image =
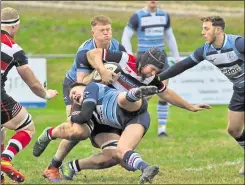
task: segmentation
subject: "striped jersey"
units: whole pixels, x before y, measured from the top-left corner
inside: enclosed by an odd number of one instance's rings
[[[92,102],[96,104],[96,107],[94,111],[93,109],[93,115],[95,119],[96,119],[98,123],[110,126],[115,128],[122,129],[123,127],[123,123],[120,123],[120,122],[117,117],[117,108],[118,104],[117,102],[117,98],[120,92],[113,88],[111,88],[103,84],[91,82],[86,87],[84,91],[83,103],[88,102]]]
[[[241,38],[243,37],[237,35],[225,34],[224,44],[223,44],[222,48],[217,49],[212,46],[212,44],[208,44],[206,43],[191,54],[190,57],[193,61],[198,63],[204,60],[208,61],[220,69],[223,74],[232,82],[234,86],[234,90],[238,90],[244,89],[244,38]]]
[[[9,71],[14,66],[18,67],[23,65],[28,64],[28,59],[24,51],[23,50],[14,40],[9,34],[9,33],[3,30],[1,30],[1,84],[2,88],[3,88],[7,79],[7,75]]]
[[[115,62],[119,64],[121,68],[122,69],[120,78],[118,79],[119,80],[110,85],[123,93],[123,91],[128,91],[129,89],[138,87],[143,86],[152,85],[158,87],[158,92],[163,92],[166,88],[166,87],[163,82],[160,81],[157,76],[153,76],[145,78],[141,75],[139,74],[138,69],[137,71],[138,65],[136,59],[136,57],[125,52],[115,53],[109,51],[104,49],[102,57],[104,62]]]
[[[146,8],[142,8],[134,13],[132,17],[130,19],[127,25],[128,26],[133,29],[137,33],[138,43],[138,52],[143,52],[147,51],[153,47],[156,47],[160,49],[160,50],[164,50],[164,40],[163,42],[164,36],[164,31],[169,28],[170,28],[170,18],[167,12],[163,11],[158,8],[157,9],[155,13],[148,12]]]

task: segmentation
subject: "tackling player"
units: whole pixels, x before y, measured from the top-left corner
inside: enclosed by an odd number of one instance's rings
[[[206,43],[193,52],[190,56],[176,64],[158,76],[161,80],[165,80],[173,77],[196,65],[201,61],[206,60],[210,62],[214,65],[218,67],[221,71],[233,84],[233,90],[234,90],[228,109],[228,132],[237,142],[244,150],[245,148],[244,113],[244,98],[245,94],[244,85],[244,46],[245,42],[244,38],[238,35],[225,34],[224,30],[225,28],[225,22],[223,18],[218,16],[202,17],[201,20],[203,22],[202,29],[202,34],[206,42]],[[240,169],[240,173],[244,175],[244,166]]]

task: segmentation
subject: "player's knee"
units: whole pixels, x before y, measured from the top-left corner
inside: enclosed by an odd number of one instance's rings
[[[32,137],[35,133],[35,127],[33,122],[32,117],[28,112],[27,114],[23,120],[18,126],[18,127],[15,131],[17,132],[23,130],[24,130]]]
[[[227,129],[227,131],[229,134],[230,135],[235,138],[237,138],[241,136],[243,130],[239,128],[229,126]]]
[[[74,141],[80,140],[84,140],[88,138],[90,134],[90,132],[86,125],[87,124],[82,125],[74,124],[71,128],[69,134],[69,140],[76,140]]]

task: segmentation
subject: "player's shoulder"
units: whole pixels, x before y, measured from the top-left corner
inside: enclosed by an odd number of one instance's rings
[[[82,43],[78,49],[78,51],[81,50],[89,50],[95,48],[94,42],[92,38],[90,39],[89,39]]]
[[[1,31],[1,42],[4,43],[4,44],[10,46],[8,47],[12,47],[13,44],[17,44],[16,43],[12,37],[6,32]]]
[[[162,9],[158,8],[157,7],[157,11],[156,14],[159,15],[164,15],[165,17],[165,15],[169,16],[168,12]]]

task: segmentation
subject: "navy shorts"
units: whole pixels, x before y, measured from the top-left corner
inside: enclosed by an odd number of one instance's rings
[[[245,110],[245,108],[244,103],[245,105],[244,98],[244,92],[240,92],[234,91],[232,96],[228,109],[229,107],[229,110],[237,112],[244,112]]]
[[[128,125],[137,123],[142,125],[145,129],[145,131],[146,133],[150,125],[150,116],[147,110],[148,106],[147,100],[144,97],[140,110],[134,112],[130,112],[123,109],[118,105],[117,108],[117,118],[119,122],[123,125],[123,131]]]
[[[22,106],[17,102],[10,96],[9,96],[3,88],[1,88],[1,125],[9,121],[15,117],[20,111],[22,108]]]
[[[72,105],[72,102],[70,98],[69,97],[69,93],[68,95],[69,91],[69,87],[74,81],[71,80],[66,77],[65,78],[63,82],[63,99],[66,106],[68,105]]]

